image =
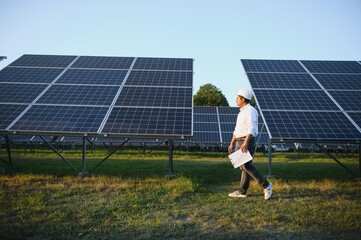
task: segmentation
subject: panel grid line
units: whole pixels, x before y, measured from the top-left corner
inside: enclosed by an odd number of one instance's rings
[[[107,122],[111,112],[112,112],[113,108],[114,107],[117,100],[118,99],[121,92],[133,68],[137,60],[137,58],[134,58],[132,63],[126,75],[123,80],[123,81],[116,94],[117,95],[115,95],[110,107],[109,108],[97,132],[99,134],[101,133],[106,123]]]

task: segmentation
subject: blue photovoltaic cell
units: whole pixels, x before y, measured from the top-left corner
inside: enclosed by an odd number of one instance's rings
[[[196,106],[193,108],[194,112],[194,125],[193,123],[194,129],[193,142],[212,143],[220,143],[224,142],[228,143],[232,138],[233,133],[236,122],[237,116],[239,112],[239,107],[225,107],[217,106],[219,107],[212,106],[208,107]],[[219,115],[217,117],[217,111]],[[219,137],[222,136],[222,139]]]
[[[55,80],[58,75],[64,70],[62,69],[40,68],[33,68],[7,67],[0,71],[0,82],[17,82],[46,83],[50,83]]]
[[[235,125],[237,118],[237,116],[239,112],[239,108],[238,110],[237,108],[238,113],[235,114],[230,115],[232,114],[224,115],[226,114],[220,114],[219,117],[221,123],[233,123]]]
[[[254,90],[255,95],[257,98],[258,103],[260,108],[264,110],[270,109],[277,110],[328,110],[332,111],[337,110],[335,105],[330,98],[324,91],[320,90]]]
[[[82,105],[106,105],[110,106],[119,88],[118,86],[82,86],[74,85],[76,86],[68,85],[52,85],[46,92],[36,103],[49,104],[59,104]]]
[[[222,114],[237,115],[239,112],[240,108],[238,107],[220,107],[222,106],[218,107],[218,111],[220,115]],[[235,97],[236,99],[236,96]]]
[[[156,108],[144,108],[114,107],[103,129],[102,133],[131,135],[135,134],[156,135],[181,135],[187,136],[191,135],[192,121],[192,109],[178,109]]]
[[[75,60],[76,56],[48,55],[23,55],[23,56],[19,58],[9,65],[10,66],[18,66],[37,67],[58,67],[63,68],[67,67]]]
[[[334,99],[339,103],[344,110],[349,111],[361,111],[361,90],[355,91],[350,90],[334,91],[329,90],[329,92]]]
[[[321,89],[321,88],[312,77],[308,74],[300,74],[278,73],[248,73],[247,75],[251,84],[253,89],[262,88],[273,89],[278,88],[285,89]]]
[[[321,61],[301,60],[302,64],[312,73],[361,73],[361,64],[355,61]]]
[[[268,111],[262,110],[264,117],[273,138],[286,139],[302,139],[325,140],[340,140],[359,139],[361,138],[361,134],[342,112],[303,112],[281,111]]]
[[[192,106],[192,88],[177,88],[155,87],[123,87],[120,95],[115,104],[115,106],[140,106],[153,107],[157,106],[164,107],[188,107]]]
[[[74,68],[87,68],[106,69],[129,69],[134,59],[134,57],[111,57],[91,56],[80,56],[77,60],[71,67]]]
[[[271,72],[275,73],[279,72],[292,73],[298,72],[299,73],[306,72],[305,70],[298,61],[294,60],[259,60],[241,59],[244,68],[247,73],[252,72]]]
[[[219,131],[218,122],[214,123],[202,123],[194,122],[193,127],[194,125],[194,131],[207,132],[216,132],[218,133]]]
[[[217,115],[213,114],[215,115],[209,114],[194,114],[194,122],[210,123],[211,122],[218,122],[218,120]]]
[[[219,132],[198,132],[194,131],[193,136],[193,141],[197,142],[212,143],[219,143],[221,142]]]
[[[168,58],[145,58],[139,57],[141,58],[137,58],[136,62],[133,68],[134,70],[139,69],[144,70],[148,69],[155,70],[170,70],[189,71],[193,71],[193,59]]]
[[[16,105],[0,104],[0,128],[1,130],[5,130],[19,115],[19,114],[23,112],[28,105]]]
[[[16,84],[0,83],[0,102],[5,103],[32,103],[38,96],[47,86],[48,85],[32,84]]]
[[[195,106],[194,109],[194,114],[200,113],[209,114],[217,114],[217,112],[216,107],[212,107],[200,106]]]
[[[91,107],[69,106],[52,106],[34,105],[23,116],[10,130],[25,131],[31,131],[38,132],[36,131],[71,133],[96,133],[107,112],[108,108],[100,107]]]
[[[269,142],[269,137],[267,133],[259,133],[256,139],[256,143],[258,143],[258,145],[264,144],[268,144]]]
[[[361,112],[348,112],[349,115],[359,127],[360,129],[361,127]]]
[[[230,143],[233,137],[233,132],[222,132],[222,142],[228,144]]]
[[[188,72],[166,71],[139,71],[133,70],[130,74],[126,81],[126,85],[131,85],[154,86],[172,86],[181,87],[192,86],[192,82],[193,74],[192,72]]]
[[[81,84],[90,84],[111,85],[121,85],[127,73],[127,70],[101,70],[79,69],[69,69],[63,74],[57,82],[58,83]]]
[[[231,132],[233,134],[235,128],[236,122],[232,122],[234,123],[222,123],[220,124],[221,128],[221,132]]]
[[[325,89],[334,90],[340,89],[340,90],[344,89],[353,90],[361,90],[361,74],[358,75],[354,74],[314,74],[315,78],[320,82]]]

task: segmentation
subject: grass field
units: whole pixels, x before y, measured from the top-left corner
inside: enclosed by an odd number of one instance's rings
[[[204,153],[174,152],[174,171],[177,176],[174,180],[165,178],[168,171],[168,152],[156,151],[151,154],[141,154],[135,151],[124,151],[114,155],[89,176],[80,177],[58,157],[51,153],[32,153],[14,152],[13,167],[0,162],[0,167],[5,168],[6,173],[0,176],[0,239],[361,239],[361,183],[332,160],[322,154],[278,153],[273,155],[273,173],[277,178],[268,179],[274,183],[274,194],[268,202],[263,199],[263,191],[252,180],[248,199],[232,199],[226,195],[237,188],[240,180],[240,171],[233,169],[225,153]],[[347,157],[339,155],[338,159],[355,172],[359,172],[358,155]],[[94,167],[107,152],[97,150],[88,154],[87,169]],[[267,174],[267,157],[259,153],[254,163],[263,174]],[[63,154],[81,169],[81,151],[68,151]]]

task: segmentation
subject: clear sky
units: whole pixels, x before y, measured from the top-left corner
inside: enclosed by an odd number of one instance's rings
[[[231,106],[235,106],[235,94],[239,88],[250,88],[240,62],[241,58],[254,59],[336,60],[361,60],[361,0],[222,0],[65,0],[0,0],[0,56],[8,56],[0,64],[0,70],[24,54],[77,55],[105,56],[158,57],[194,58],[194,95],[202,84],[211,83],[220,89],[227,98]]]

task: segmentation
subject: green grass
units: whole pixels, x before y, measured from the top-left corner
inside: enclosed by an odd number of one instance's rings
[[[13,168],[1,163],[0,164],[6,171],[6,175],[0,175],[0,239],[7,239],[360,239],[361,233],[361,183],[332,160],[321,154],[273,154],[273,173],[277,177],[270,180],[274,185],[274,196],[268,201],[263,200],[263,191],[252,180],[248,199],[231,199],[226,195],[237,188],[240,180],[240,171],[232,168],[225,153],[202,153],[174,152],[174,171],[178,178],[172,179],[164,178],[168,171],[168,152],[158,151],[146,155],[133,151],[124,151],[113,156],[87,177],[80,177],[58,157],[51,153],[30,153],[14,152]],[[107,152],[97,150],[88,154],[87,169],[94,167]],[[339,155],[338,159],[358,174],[358,156],[347,157]],[[268,159],[261,154],[257,154],[255,164],[263,174],[267,174]],[[65,156],[80,169],[81,163],[81,153],[77,151],[66,151]]]

